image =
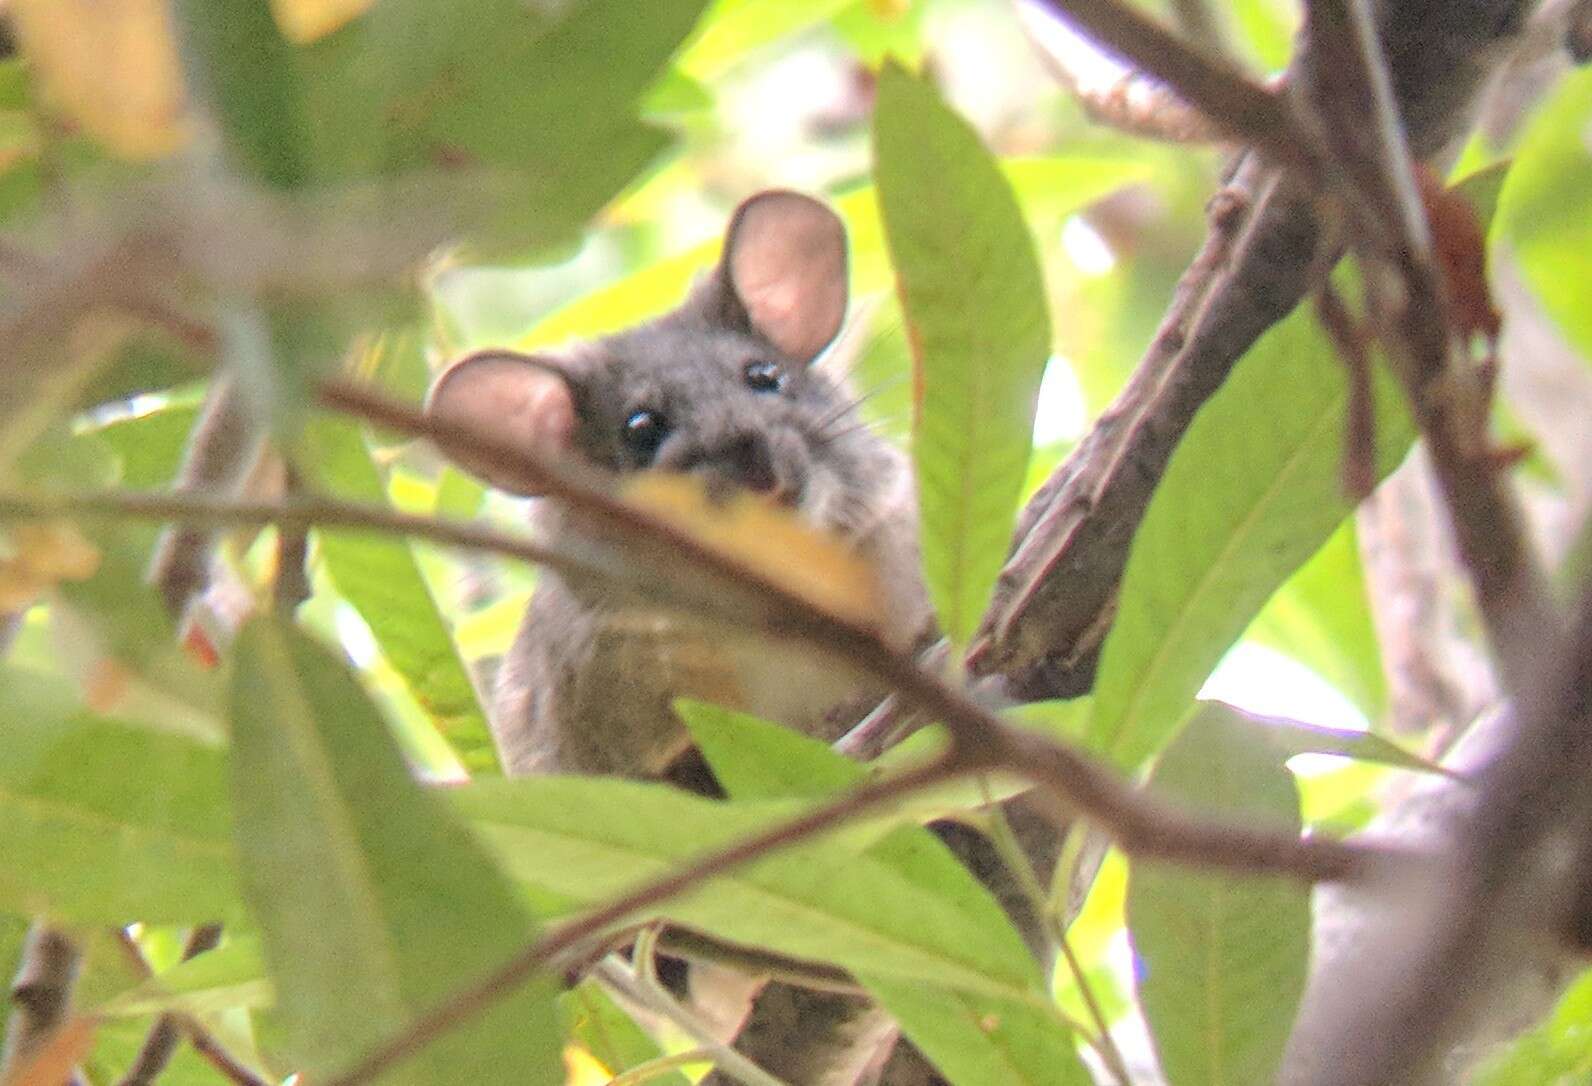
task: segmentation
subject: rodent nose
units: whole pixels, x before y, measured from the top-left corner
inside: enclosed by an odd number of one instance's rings
[[[758,493],[768,493],[776,489],[778,482],[768,442],[761,434],[750,433],[739,436],[726,447],[723,453],[724,462],[737,482],[748,490]]]

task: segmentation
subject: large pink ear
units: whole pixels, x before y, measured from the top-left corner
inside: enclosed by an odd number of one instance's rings
[[[435,379],[427,395],[425,410],[429,416],[470,427],[528,453],[561,456],[571,449],[576,426],[576,411],[572,390],[556,361],[508,351],[495,350],[476,353],[456,361]],[[501,463],[444,441],[440,447],[458,465],[494,487],[532,497],[535,493]]]
[[[793,191],[771,190],[752,196],[739,206],[728,227],[723,261],[724,277],[749,317],[752,327],[789,357],[807,364],[835,338],[844,320],[847,301],[847,246],[844,226],[834,212],[818,201]]]

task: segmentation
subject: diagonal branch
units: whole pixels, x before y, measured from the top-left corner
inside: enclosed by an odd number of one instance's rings
[[[1308,186],[1250,152],[1239,161],[1225,187],[1211,202],[1208,240],[1185,274],[1154,338],[1127,386],[1073,453],[1031,500],[1020,519],[1014,548],[972,658],[975,674],[1004,676],[1011,693],[1022,698],[1067,697],[1090,689],[1096,655],[1113,618],[1112,608],[1130,542],[1173,451],[1197,410],[1218,389],[1235,363],[1260,335],[1324,282],[1345,241],[1341,222],[1323,215]],[[1390,62],[1389,86],[1403,118],[1409,145],[1420,158],[1438,156],[1466,127],[1481,86],[1515,41],[1532,0],[1473,0],[1461,6],[1444,0],[1384,0],[1376,12]],[[1194,101],[1192,92],[1146,43],[1160,38],[1141,38],[1131,59]],[[1107,21],[1107,6],[1054,3],[1047,5],[1081,23],[1080,10]],[[1142,18],[1102,28],[1097,37],[1115,47]],[[1289,75],[1315,64],[1308,41]],[[1178,64],[1187,66],[1187,48],[1177,47]]]
[[[1480,776],[1478,803],[1455,836],[1456,877],[1415,889],[1394,886],[1382,899],[1382,953],[1370,977],[1338,970],[1320,981],[1323,991],[1300,1024],[1320,1058],[1314,1080],[1326,1086],[1370,1086],[1379,1082],[1430,1083],[1451,1077],[1439,1058],[1494,998],[1551,954],[1547,936],[1568,926],[1584,876],[1579,870],[1592,843],[1592,797],[1584,785],[1592,769],[1592,599],[1588,591],[1572,637],[1532,552],[1515,496],[1487,437],[1492,383],[1462,348],[1416,192],[1414,170],[1369,0],[1312,0],[1306,31],[1319,65],[1298,83],[1303,102],[1314,110],[1340,164],[1371,305],[1424,438],[1515,721],[1508,742]],[[1345,111],[1373,119],[1371,124],[1342,125]]]
[[[1081,30],[1139,70],[1160,81],[1207,118],[1213,126],[1236,141],[1253,146],[1277,162],[1311,173],[1318,161],[1310,134],[1295,122],[1285,98],[1252,81],[1226,61],[1191,43],[1118,0],[1021,0]]]
[[[947,779],[997,769],[1024,775],[1042,788],[1041,796],[1069,816],[1082,815],[1096,822],[1130,854],[1178,859],[1240,871],[1281,873],[1310,880],[1374,880],[1396,867],[1430,870],[1416,854],[1195,820],[1140,794],[1109,769],[1057,743],[1009,725],[897,653],[870,632],[813,606],[733,559],[707,549],[686,534],[620,502],[566,470],[467,427],[431,418],[348,386],[326,386],[323,399],[385,427],[465,449],[510,476],[517,473],[583,513],[602,517],[636,541],[668,542],[672,553],[724,582],[716,591],[730,590],[755,604],[745,612],[755,627],[796,636],[890,686],[906,704],[943,723],[953,739],[952,750],[941,759],[859,789],[798,818],[677,869],[552,932],[505,963],[498,971],[435,1008],[327,1086],[352,1086],[366,1082],[489,1005],[560,954],[647,908],[730,868],[808,838],[882,804]]]
[[[1541,645],[1557,643],[1567,630],[1528,540],[1522,512],[1487,435],[1492,383],[1483,368],[1471,362],[1456,328],[1414,174],[1414,168],[1368,0],[1312,0],[1306,28],[1315,61],[1302,74],[1296,89],[1314,112],[1340,166],[1358,251],[1365,266],[1368,296],[1427,447],[1506,691],[1517,696],[1534,687],[1542,666]]]

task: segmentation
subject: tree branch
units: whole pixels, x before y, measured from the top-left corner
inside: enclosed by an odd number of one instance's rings
[[[16,975],[10,985],[9,996],[13,1006],[0,1052],[0,1081],[9,1081],[12,1075],[28,1067],[67,1020],[82,958],[75,944],[64,932],[38,920],[29,931]]]
[[[584,514],[598,516],[636,541],[666,542],[677,568],[682,560],[714,575],[719,597],[732,590],[755,605],[737,613],[754,628],[796,636],[890,686],[906,704],[943,723],[953,738],[952,750],[940,760],[852,792],[801,817],[684,866],[548,934],[478,984],[455,995],[326,1086],[354,1086],[376,1076],[496,1000],[560,954],[644,909],[737,865],[808,838],[890,800],[947,779],[997,768],[1031,778],[1057,809],[1094,820],[1132,854],[1191,860],[1242,871],[1282,873],[1310,880],[1373,878],[1393,866],[1425,868],[1416,855],[1195,821],[1140,795],[1113,773],[1087,757],[1030,732],[1016,729],[922,670],[867,631],[819,609],[729,557],[707,549],[686,534],[620,502],[565,469],[471,428],[435,419],[347,386],[327,386],[322,399],[385,427],[464,448],[510,477],[517,474]]]
[[[1507,692],[1517,695],[1536,686],[1542,665],[1541,645],[1558,643],[1566,628],[1533,553],[1518,504],[1487,436],[1492,383],[1468,358],[1454,325],[1399,115],[1368,0],[1312,0],[1305,28],[1314,62],[1303,70],[1296,89],[1315,115],[1341,169],[1370,300],[1429,453]]]
[[[1315,111],[1342,170],[1370,301],[1422,432],[1517,725],[1498,758],[1479,775],[1479,801],[1454,834],[1455,876],[1420,888],[1392,887],[1381,896],[1381,930],[1370,976],[1337,969],[1301,1023],[1318,1058],[1311,1081],[1326,1086],[1365,1086],[1388,1081],[1417,1084],[1450,1079],[1439,1058],[1488,1005],[1540,962],[1572,921],[1592,840],[1592,798],[1584,785],[1592,771],[1592,591],[1585,594],[1580,620],[1571,638],[1534,558],[1512,490],[1487,440],[1491,387],[1462,351],[1415,188],[1413,167],[1368,0],[1312,0],[1306,31],[1320,66],[1298,85],[1304,102]],[[1345,110],[1373,118],[1371,124],[1343,125]]]
[[[1211,202],[1208,241],[1183,278],[1149,349],[1122,393],[1030,502],[1020,518],[1015,545],[971,659],[976,675],[1004,675],[1010,692],[1023,699],[1072,696],[1089,690],[1098,649],[1111,625],[1113,604],[1132,537],[1175,447],[1200,406],[1218,389],[1237,359],[1268,329],[1325,280],[1345,240],[1339,225],[1322,216],[1308,185],[1286,178],[1251,153],[1239,160],[1227,185]],[[1386,0],[1377,11],[1390,62],[1391,84],[1411,147],[1422,159],[1438,155],[1466,126],[1480,85],[1512,44],[1531,5],[1530,0]],[[1131,57],[1143,70],[1195,99],[1143,40]],[[1308,41],[1290,73],[1315,65]],[[1115,46],[1121,27],[1100,38]],[[1177,50],[1178,64],[1188,66],[1187,49]],[[1065,5],[1065,13],[1077,16],[1078,5]]]
[[[1275,161],[1313,174],[1317,158],[1310,135],[1296,123],[1284,98],[1251,81],[1224,59],[1188,42],[1132,8],[1115,0],[1022,0],[1078,28],[1136,68],[1162,82],[1231,139],[1257,148]]]

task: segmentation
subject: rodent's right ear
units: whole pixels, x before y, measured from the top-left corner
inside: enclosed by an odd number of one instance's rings
[[[574,393],[559,361],[500,349],[473,353],[453,363],[434,380],[426,398],[426,415],[468,427],[528,453],[559,456],[567,453],[572,446],[577,420]],[[462,468],[498,489],[533,497],[536,493],[500,459],[485,457],[449,442],[438,442],[444,453]]]

